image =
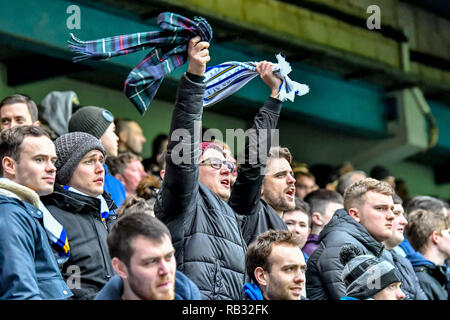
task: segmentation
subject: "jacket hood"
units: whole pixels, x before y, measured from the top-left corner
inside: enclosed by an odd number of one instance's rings
[[[413,266],[422,266],[427,265],[432,266],[436,265],[434,263],[427,259],[419,252],[413,251],[415,252],[409,253],[406,256],[410,261]]]
[[[67,211],[74,213],[85,213],[83,214],[92,213],[98,213],[100,210],[100,200],[96,198],[76,193],[66,190],[60,185],[55,185],[54,192],[47,196],[42,197],[42,202],[46,205],[54,205]],[[104,192],[103,196],[107,204],[110,211],[118,208],[116,206],[108,193]]]
[[[347,211],[343,209],[338,209],[335,213],[330,221],[324,228],[319,235],[318,241],[319,243],[331,232],[337,231],[337,230],[345,232],[349,234],[356,239],[366,247],[371,249],[374,253],[380,255],[384,248],[384,245],[372,237],[367,230],[363,225],[359,223],[350,216]]]

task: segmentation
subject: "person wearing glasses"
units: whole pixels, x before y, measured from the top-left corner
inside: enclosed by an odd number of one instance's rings
[[[245,297],[242,289],[248,278],[245,268],[245,255],[247,247],[242,235],[239,218],[226,201],[238,192],[253,191],[248,184],[260,179],[261,172],[252,167],[253,181],[242,175],[248,181],[247,185],[239,182],[239,174],[232,194],[230,186],[231,175],[234,170],[234,164],[226,159],[226,155],[221,147],[213,143],[201,143],[193,138],[195,130],[201,123],[203,108],[203,96],[206,86],[203,82],[206,64],[210,59],[208,42],[200,41],[200,37],[194,37],[188,44],[188,70],[180,79],[165,158],[166,164],[163,182],[155,207],[155,214],[170,230],[175,251],[178,270],[182,272],[198,286],[203,299],[214,300],[239,300]],[[272,97],[277,95],[281,81],[272,71],[273,64],[267,62],[262,62],[257,65],[257,70],[264,82],[270,86]],[[261,120],[267,116],[259,112],[255,119],[255,128],[271,123],[271,128],[275,128],[282,103],[274,98],[270,98],[276,107],[275,111],[271,111],[271,121]],[[256,195],[247,193],[241,194],[246,200]],[[241,166],[241,171],[249,167],[244,162]],[[258,170],[263,165],[259,163]]]

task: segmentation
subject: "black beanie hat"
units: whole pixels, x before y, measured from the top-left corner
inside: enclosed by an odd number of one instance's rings
[[[72,115],[69,121],[69,125],[68,126],[69,132],[84,132],[88,133],[92,135],[99,140],[110,125],[114,120],[113,115],[107,110],[99,107],[91,106],[86,106],[81,108]]]

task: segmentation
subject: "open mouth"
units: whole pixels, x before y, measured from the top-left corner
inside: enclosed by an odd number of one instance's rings
[[[293,293],[293,294],[298,296],[301,295],[302,291],[302,287],[295,287],[290,289]]]
[[[295,195],[295,188],[293,188],[289,189],[286,193],[286,194],[288,197],[293,199]]]
[[[228,188],[230,187],[230,180],[228,179],[223,179],[225,180],[221,180],[221,185],[222,185]]]

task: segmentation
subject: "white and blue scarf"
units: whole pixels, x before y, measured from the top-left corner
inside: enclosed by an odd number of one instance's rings
[[[203,106],[208,107],[222,100],[236,92],[251,80],[259,75],[256,69],[258,62],[242,62],[232,61],[226,62],[219,65],[206,68],[204,83],[206,84],[206,89],[203,98]],[[279,75],[282,81],[279,91],[278,99],[282,101],[289,100],[293,102],[296,95],[301,96],[309,93],[309,88],[306,84],[301,84],[290,79],[288,75],[292,70],[290,64],[278,53],[276,57],[278,61],[273,70]]]
[[[111,213],[109,212],[109,208],[106,201],[102,195],[98,195],[96,198],[100,200],[101,205],[100,209],[101,217],[102,222],[105,222],[108,217]],[[83,195],[83,196],[87,196],[90,197],[90,196],[72,187],[64,185],[61,185],[61,187],[68,191]]]
[[[9,179],[5,178],[0,178],[0,194],[29,203],[40,210],[43,216],[43,226],[50,241],[51,246],[56,252],[55,256],[58,264],[62,264],[67,261],[70,255],[70,248],[67,235],[63,225],[56,220],[40,200],[39,195],[32,189],[16,183]]]

